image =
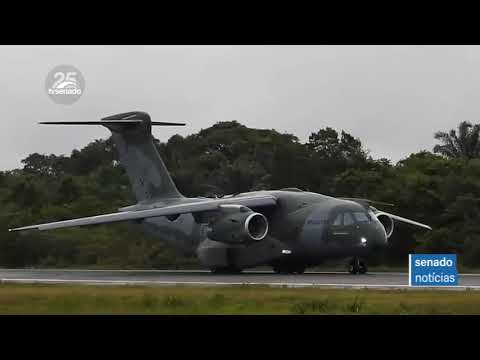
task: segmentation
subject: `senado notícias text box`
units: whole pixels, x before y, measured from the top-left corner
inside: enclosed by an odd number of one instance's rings
[[[458,278],[456,254],[409,254],[409,286],[458,286]]]

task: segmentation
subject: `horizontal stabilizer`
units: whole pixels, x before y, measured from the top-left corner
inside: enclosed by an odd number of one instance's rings
[[[130,125],[143,123],[143,120],[137,119],[133,119],[131,120],[114,120],[92,121],[86,121],[56,122],[41,122],[38,124],[59,125],[110,125],[108,124],[115,125]],[[162,126],[185,126],[185,123],[161,122],[150,122],[151,125]]]

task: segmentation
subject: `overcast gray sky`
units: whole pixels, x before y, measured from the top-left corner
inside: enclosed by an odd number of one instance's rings
[[[31,153],[68,154],[75,148],[81,148],[94,139],[107,137],[109,133],[104,127],[58,127],[35,125],[39,121],[96,120],[116,113],[138,110],[148,112],[156,121],[186,121],[185,128],[154,128],[154,135],[163,142],[176,133],[186,136],[224,120],[237,120],[247,126],[257,128],[272,128],[297,135],[301,141],[306,141],[310,133],[327,126],[346,131],[359,138],[375,158],[386,157],[396,161],[422,149],[431,150],[435,142],[433,138],[434,131],[455,128],[460,121],[480,122],[480,47],[476,46],[0,46],[0,134],[0,170],[6,170],[21,167],[20,161]],[[70,64],[78,68],[85,78],[85,91],[80,100],[71,105],[56,104],[45,93],[45,79],[50,70],[61,64]]]

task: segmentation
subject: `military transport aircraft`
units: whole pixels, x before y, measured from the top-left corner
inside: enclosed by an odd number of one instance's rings
[[[364,273],[368,270],[364,260],[375,250],[386,246],[394,228],[394,221],[407,223],[431,230],[430,226],[375,209],[370,200],[353,198],[337,198],[292,188],[267,191],[257,191],[224,196],[220,198],[186,198],[177,189],[154,145],[151,130],[152,125],[169,126],[186,124],[180,123],[152,122],[149,115],[144,112],[128,112],[107,117],[98,121],[76,122],[45,122],[40,124],[83,125],[102,125],[110,130],[119,155],[120,162],[125,168],[137,200],[137,204],[121,208],[114,213],[16,228],[9,231],[44,230],[126,221],[142,225],[144,229],[169,244],[186,253],[196,254],[202,265],[216,273],[237,272],[243,269],[264,265],[272,266],[276,273],[303,273],[307,267],[317,265],[328,259],[349,259],[349,270],[351,274]]]

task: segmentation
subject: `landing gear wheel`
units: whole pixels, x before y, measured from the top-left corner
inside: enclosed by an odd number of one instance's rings
[[[349,270],[348,270],[350,274],[357,274],[358,272],[358,271],[357,267],[353,264],[349,264]]]
[[[366,264],[362,261],[361,261],[357,258],[353,258],[348,264],[348,269],[349,273],[354,274],[365,274],[368,270],[368,268]]]
[[[359,272],[360,274],[364,274],[367,273],[368,269],[367,265],[363,262],[359,262]]]
[[[359,263],[358,259],[354,258],[348,264],[348,269],[349,273],[354,274],[355,274],[359,273],[360,269]]]
[[[287,269],[285,267],[275,266],[274,265],[273,270],[274,272],[278,274],[287,274],[289,273]]]

